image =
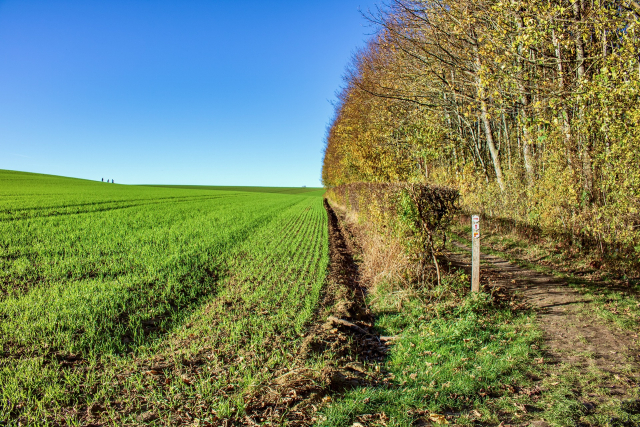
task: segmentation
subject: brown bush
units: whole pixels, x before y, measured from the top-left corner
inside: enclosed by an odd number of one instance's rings
[[[410,266],[406,272],[417,278],[424,280],[428,265],[432,260],[438,282],[440,277],[437,255],[442,248],[446,240],[445,232],[453,217],[458,211],[459,194],[457,190],[444,187],[421,184],[403,183],[352,183],[332,188],[327,191],[326,196],[330,201],[344,209],[348,215],[357,217],[359,223],[366,224],[369,234],[373,234],[366,240],[372,244],[364,248],[365,255],[379,259],[375,264],[384,265],[384,248],[398,258],[397,243],[401,243]],[[390,271],[388,264],[384,270]]]

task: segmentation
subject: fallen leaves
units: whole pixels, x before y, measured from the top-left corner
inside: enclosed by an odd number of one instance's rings
[[[429,416],[429,420],[437,424],[442,424],[440,425],[448,424],[450,424],[449,423],[444,415],[434,413],[430,413]]]

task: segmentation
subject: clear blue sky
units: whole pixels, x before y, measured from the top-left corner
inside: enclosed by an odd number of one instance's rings
[[[372,29],[358,11],[376,7],[376,0],[221,1],[49,0],[0,0],[0,168],[100,180],[113,178],[118,183],[208,184],[213,185],[319,186],[325,129],[334,111],[331,102],[342,83],[341,77],[354,49],[363,46]]]

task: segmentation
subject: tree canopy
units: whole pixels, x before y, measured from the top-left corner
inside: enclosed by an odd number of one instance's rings
[[[355,56],[348,67],[332,124],[328,130],[322,175],[324,186],[331,187],[354,182],[410,182],[440,184],[458,188],[465,208],[496,217],[508,218],[563,233],[573,240],[599,247],[623,247],[640,253],[640,42],[639,38],[640,6],[635,0],[393,0],[368,17],[378,31]]]

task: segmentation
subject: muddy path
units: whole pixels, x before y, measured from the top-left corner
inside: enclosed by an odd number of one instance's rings
[[[595,315],[591,299],[571,288],[566,281],[516,265],[496,256],[481,254],[481,283],[487,291],[494,291],[516,294],[533,310],[544,337],[545,363],[552,364],[558,369],[572,369],[580,375],[596,372],[600,382],[597,386],[603,392],[594,394],[591,390],[580,390],[578,385],[575,391],[586,406],[605,404],[607,400],[636,398],[640,381],[640,342],[638,331],[624,330]],[[470,247],[457,243],[452,243],[466,253],[448,253],[446,258],[455,266],[470,271]]]

